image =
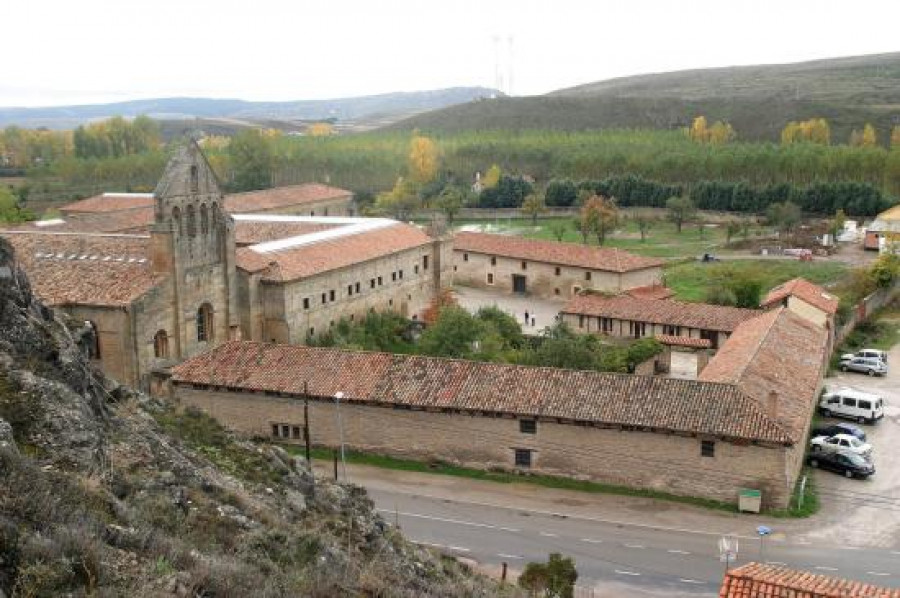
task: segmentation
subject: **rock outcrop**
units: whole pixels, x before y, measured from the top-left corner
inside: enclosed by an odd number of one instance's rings
[[[81,323],[68,321],[36,300],[8,244],[0,237],[0,596],[100,595],[105,596],[490,596],[504,591],[455,562],[410,544],[378,515],[363,489],[314,478],[306,462],[277,446],[239,441],[203,413],[182,410],[121,386],[94,370],[86,357],[87,340]]]

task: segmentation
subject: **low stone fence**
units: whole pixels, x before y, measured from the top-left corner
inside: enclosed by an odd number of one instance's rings
[[[835,346],[839,346],[854,329],[857,325],[865,320],[869,317],[876,311],[887,305],[900,296],[900,281],[897,281],[891,288],[880,288],[870,295],[861,300],[858,304],[854,306],[847,321],[841,326],[836,329],[834,343]]]

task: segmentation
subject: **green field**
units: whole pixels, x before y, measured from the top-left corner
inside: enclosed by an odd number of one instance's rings
[[[726,279],[730,273],[750,273],[761,281],[764,292],[786,281],[796,277],[803,277],[813,282],[827,286],[840,280],[848,271],[847,265],[839,262],[820,261],[806,262],[795,260],[765,259],[741,259],[715,263],[689,262],[673,264],[665,269],[665,283],[676,292],[676,298],[688,301],[702,301],[712,281]]]
[[[655,257],[672,258],[698,257],[705,253],[721,253],[726,240],[724,225],[707,224],[702,231],[696,225],[685,225],[681,233],[677,232],[674,224],[666,221],[655,222],[649,231],[645,240],[641,241],[639,229],[633,220],[626,220],[604,241],[604,246],[620,248],[637,254]],[[565,234],[563,240],[567,242],[582,243],[582,238],[573,225],[573,218],[549,218],[537,220],[537,226],[532,226],[530,220],[460,221],[454,224],[458,228],[464,227],[468,230],[475,226],[484,227],[485,232],[509,233],[535,239],[557,240],[552,230],[553,223],[560,223],[565,226]],[[750,234],[756,236],[764,233],[764,229],[753,228]],[[597,239],[592,235],[588,240],[590,245],[597,245]]]

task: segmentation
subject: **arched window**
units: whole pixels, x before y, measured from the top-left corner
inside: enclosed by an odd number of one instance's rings
[[[189,237],[194,237],[196,234],[196,218],[195,209],[193,205],[189,205],[187,208],[187,233]]]
[[[164,330],[158,330],[154,337],[154,354],[156,358],[165,359],[169,357],[168,338],[167,332]]]
[[[200,214],[201,234],[206,236],[209,232],[209,216],[206,204],[201,204],[200,210]]]
[[[99,335],[98,329],[96,325],[93,321],[85,321],[85,326],[88,330],[89,334],[89,338],[87,340],[86,346],[87,358],[97,360],[101,358]]]
[[[213,311],[212,306],[208,303],[203,303],[197,311],[196,321],[197,329],[197,338],[198,342],[209,342],[213,340]]]
[[[180,208],[176,206],[172,211],[172,218],[175,230],[179,233],[181,232],[181,212]]]

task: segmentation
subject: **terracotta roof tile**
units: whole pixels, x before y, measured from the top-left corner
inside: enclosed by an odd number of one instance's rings
[[[695,338],[691,338],[682,336],[662,335],[659,334],[654,336],[656,340],[665,345],[674,346],[679,346],[697,348],[711,348],[711,342],[709,339]]]
[[[667,299],[675,295],[675,291],[662,285],[648,285],[650,286],[637,287],[625,290],[623,294],[633,297],[643,299],[655,299],[659,300],[663,299]]]
[[[238,246],[246,246],[330,229],[341,225],[315,222],[280,222],[235,220],[235,241]]]
[[[684,302],[667,299],[638,298],[627,295],[609,296],[592,293],[586,293],[573,297],[562,310],[563,313],[620,319],[728,332],[732,331],[742,322],[759,315],[761,311],[724,306]]]
[[[737,384],[744,392],[766,406],[771,390],[778,394],[777,416],[796,441],[802,441],[819,390],[828,342],[828,331],[823,327],[817,326],[785,308],[777,308],[741,324],[701,372],[699,380]]]
[[[147,254],[148,237],[141,236],[35,233],[19,233],[3,232],[4,237],[15,247],[17,261],[24,267],[35,293],[49,305],[74,305],[119,306],[127,305],[164,279],[161,275],[154,274]]]
[[[426,233],[414,226],[401,223],[395,223],[390,226],[343,236],[328,240],[262,253],[251,247],[245,247],[237,250],[237,266],[247,272],[258,272],[269,267],[266,279],[278,281],[290,281],[345,267],[381,257],[397,252],[430,244],[433,240]]]
[[[490,234],[470,232],[460,232],[455,235],[454,244],[455,250],[492,255],[599,270],[617,272],[625,272],[663,266],[663,260],[635,255],[617,248],[596,247],[570,243],[528,239],[516,236]]]
[[[664,378],[521,366],[417,356],[235,341],[183,362],[172,370],[174,382],[208,385],[251,391],[268,391],[301,394],[306,381],[311,394],[328,398],[339,390],[345,393],[345,400],[441,409],[551,417],[616,426],[631,426],[660,431],[674,431],[787,444],[791,442],[782,427],[768,418],[756,402],[732,385]]]
[[[104,193],[71,203],[61,207],[60,211],[65,214],[69,212],[98,212],[102,213],[153,207],[155,200],[151,194]]]
[[[332,199],[347,198],[352,198],[352,192],[338,188],[316,183],[308,183],[229,195],[225,196],[225,210],[231,213],[250,213],[256,211],[265,211],[297,205],[314,203]]]
[[[802,278],[795,278],[772,289],[761,303],[762,307],[767,307],[779,302],[792,295],[829,314],[836,314],[840,300],[836,296],[826,292],[823,288]]]
[[[793,570],[782,566],[766,565],[752,562],[728,571],[723,581],[719,594],[719,598],[900,598],[900,589],[881,587],[862,582],[821,575],[799,570]]]

